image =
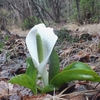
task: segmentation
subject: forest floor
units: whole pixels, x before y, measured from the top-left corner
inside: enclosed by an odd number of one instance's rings
[[[86,81],[75,81],[67,84],[70,91],[69,93],[66,89],[66,94],[63,95],[63,92],[61,95],[61,93],[53,95],[47,94],[35,96],[33,96],[32,92],[28,89],[18,85],[15,85],[8,83],[8,80],[12,78],[13,76],[25,73],[27,67],[26,62],[26,58],[30,57],[30,55],[25,44],[25,38],[29,30],[25,31],[23,31],[20,29],[14,29],[9,31],[14,35],[11,35],[9,39],[6,38],[7,33],[1,31],[0,36],[0,100],[100,100],[100,85],[97,83]],[[78,42],[73,42],[73,40],[71,40],[69,43],[68,38],[63,37],[63,40],[58,43],[60,45],[56,45],[55,48],[57,50],[60,60],[60,65],[62,70],[65,66],[66,66],[75,61],[79,61],[83,62],[87,64],[96,72],[100,75],[100,24],[86,25],[79,26],[75,24],[67,24],[60,23],[62,24],[52,25],[54,28],[54,29],[59,31],[61,29],[68,30],[69,34],[74,38],[71,39],[73,39],[77,38],[75,36],[77,35],[79,39]],[[85,39],[84,37],[85,35]]]

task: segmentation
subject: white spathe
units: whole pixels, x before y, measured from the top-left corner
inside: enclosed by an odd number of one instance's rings
[[[54,34],[53,28],[47,27],[42,23],[41,24],[35,25],[29,32],[26,38],[26,44],[28,48],[29,52],[30,53],[35,66],[37,69],[40,75],[42,76],[43,80],[45,86],[48,85],[48,71],[46,69],[46,65],[50,56],[51,53],[56,42],[58,37]],[[37,47],[36,38],[36,34],[39,34],[41,37],[43,49],[43,53],[44,57],[43,61],[40,63],[39,64],[38,55]]]

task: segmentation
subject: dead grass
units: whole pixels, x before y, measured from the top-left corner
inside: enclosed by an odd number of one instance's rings
[[[76,31],[78,28],[79,30],[77,31],[91,34],[95,34],[94,33],[100,34],[100,24],[90,24],[78,26],[77,24],[66,24],[68,25],[64,25],[63,28],[67,28],[69,30]]]
[[[57,30],[59,30],[63,28],[65,28],[74,32],[78,29],[78,32],[81,33],[82,32],[83,33],[96,34],[100,34],[100,24],[90,24],[78,26],[77,24],[68,23],[70,24],[65,23],[61,23],[59,24],[50,25],[50,27],[52,27]],[[29,30],[25,31],[23,31],[22,29],[14,28],[13,28],[9,31],[13,34],[18,34],[20,36],[26,36],[28,34]]]
[[[27,33],[28,35],[29,30],[24,31],[20,29],[12,29],[10,32],[13,34],[18,34],[20,36],[26,37]]]

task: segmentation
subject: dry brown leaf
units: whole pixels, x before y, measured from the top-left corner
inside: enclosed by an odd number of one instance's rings
[[[18,86],[17,85],[13,85],[13,84],[7,82],[1,81],[0,84],[0,97],[5,96],[13,95],[13,94],[17,93]]]
[[[37,95],[31,96],[25,96],[24,95],[23,100],[52,100],[52,96],[48,94],[42,94],[44,95],[39,95],[35,96]]]
[[[69,100],[86,100],[84,96],[80,94],[78,95],[74,94],[76,95],[69,97]]]
[[[59,55],[63,58],[66,57],[69,53],[70,55],[70,53],[72,49],[70,47],[69,49],[63,50],[61,51],[63,52]]]

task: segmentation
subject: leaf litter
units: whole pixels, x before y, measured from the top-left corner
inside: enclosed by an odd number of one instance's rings
[[[30,56],[30,55],[28,52],[25,42],[25,38],[22,37],[18,35],[11,35],[9,39],[6,41],[5,42],[4,38],[7,34],[6,35],[2,34],[0,34],[0,41],[4,42],[3,46],[4,47],[0,48],[0,99],[3,100],[22,100],[20,99],[27,100],[98,100],[100,97],[99,91],[100,89],[100,85],[97,83],[89,82],[85,81],[81,82],[82,81],[75,81],[71,83],[74,84],[74,88],[70,88],[73,86],[71,85],[70,87],[71,82],[66,85],[68,85],[66,88],[66,86],[59,92],[58,90],[58,92],[54,90],[53,93],[53,95],[49,94],[46,94],[34,96],[30,90],[21,86],[8,83],[8,80],[12,77],[19,74],[25,73],[26,69],[26,58]],[[92,69],[94,69],[100,76],[100,36],[99,31],[97,34],[97,31],[94,31],[94,33],[89,30],[90,31],[82,31],[82,28],[78,30],[71,30],[69,34],[73,37],[77,35],[78,38],[80,38],[78,42],[75,42],[71,43],[66,39],[63,38],[63,41],[56,45],[55,48],[57,50],[60,60],[60,64],[62,70],[65,66],[66,66],[74,61],[80,61],[89,64]],[[88,32],[92,36],[91,38],[93,39],[88,39],[87,37]],[[66,91],[69,89],[71,92]],[[82,34],[86,34],[84,35],[82,36]],[[85,38],[82,37],[86,36]],[[59,49],[58,47],[59,44]]]

